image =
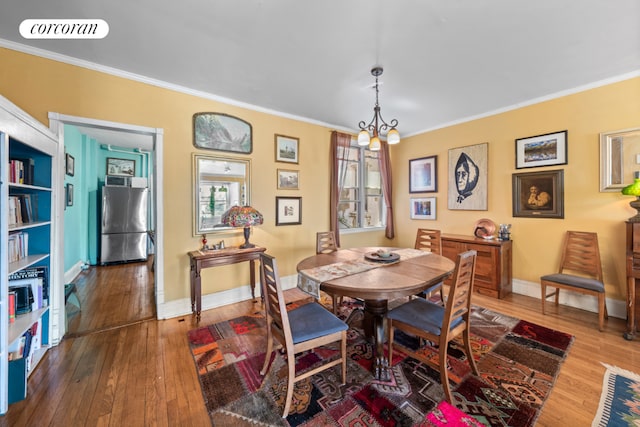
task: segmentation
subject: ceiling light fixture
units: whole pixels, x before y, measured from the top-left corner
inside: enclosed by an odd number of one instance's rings
[[[376,100],[374,108],[374,115],[369,125],[364,121],[359,122],[360,131],[358,137],[358,146],[369,146],[369,150],[376,151],[381,149],[380,135],[386,134],[386,140],[388,144],[396,144],[400,142],[400,136],[397,129],[398,121],[395,119],[391,120],[389,124],[385,122],[381,115],[378,99],[379,90],[378,87],[378,78],[383,72],[382,66],[375,66],[371,69],[371,73],[375,78],[375,82]]]

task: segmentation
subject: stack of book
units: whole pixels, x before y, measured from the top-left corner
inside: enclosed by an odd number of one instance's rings
[[[9,179],[11,183],[24,184],[29,185],[33,185],[34,171],[34,159],[29,158],[25,159],[20,159],[16,158],[10,160],[9,174]]]
[[[32,200],[32,195],[28,194],[14,194],[9,196],[8,203],[8,222],[9,226],[33,222],[36,220],[35,209],[33,208],[34,204]]]
[[[9,275],[9,291],[15,291],[20,287],[29,287],[33,296],[33,300],[31,304],[27,304],[23,301],[19,301],[18,295],[16,295],[16,301],[15,314],[19,315],[30,311],[34,311],[48,306],[49,302],[49,291],[48,270],[46,266],[37,266],[18,271],[18,272]]]
[[[29,234],[21,231],[21,232],[10,233],[8,237],[8,257],[10,263],[19,261],[29,255]]]

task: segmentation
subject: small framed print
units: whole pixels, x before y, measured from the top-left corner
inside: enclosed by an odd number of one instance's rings
[[[276,197],[276,226],[285,225],[297,225],[301,224],[301,197]]]
[[[275,134],[275,161],[280,162],[299,164],[299,138]]]
[[[437,192],[437,156],[432,156],[409,160],[409,193]]]
[[[516,145],[516,169],[537,167],[567,164],[567,130],[557,132],[514,140]]]
[[[416,197],[410,197],[410,215],[411,219],[419,219],[436,220],[436,197],[424,197],[420,198]]]
[[[107,175],[126,176],[132,177],[135,176],[135,160],[130,159],[112,158],[107,158]]]
[[[563,170],[552,170],[548,171],[512,174],[512,193],[513,217],[564,218],[563,189]]]
[[[293,170],[277,169],[277,189],[299,190],[299,170]]]
[[[66,186],[66,206],[73,206],[74,198],[74,188],[73,184],[69,183]]]
[[[70,176],[74,176],[75,166],[74,161],[74,157],[67,153],[66,153],[65,157],[66,169],[66,174]]]

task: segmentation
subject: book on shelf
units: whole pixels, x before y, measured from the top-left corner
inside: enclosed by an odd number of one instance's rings
[[[9,262],[15,262],[28,256],[29,254],[29,234],[25,232],[21,231],[19,232],[13,232],[9,234],[8,239],[8,254]]]
[[[33,310],[41,308],[47,307],[49,303],[49,285],[48,266],[35,266],[24,269],[9,275],[9,287],[17,286],[23,283],[28,283],[31,287],[34,301],[32,307]]]
[[[34,159],[30,158],[12,158],[10,161],[10,182],[20,184],[33,185],[34,175],[35,163]]]
[[[8,205],[8,221],[9,225],[17,225],[34,222],[37,217],[37,211],[34,210],[34,205],[31,194],[13,194],[9,196]]]
[[[8,307],[9,319],[9,323],[13,323],[15,322],[16,310],[16,292],[14,291],[9,291],[8,294]]]

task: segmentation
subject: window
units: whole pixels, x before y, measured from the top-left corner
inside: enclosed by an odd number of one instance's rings
[[[340,198],[338,206],[338,219],[340,229],[349,229],[385,227],[385,214],[384,203],[381,186],[381,177],[379,163],[379,153],[354,145],[348,147],[338,147],[338,157],[339,171],[338,184],[340,188]]]

